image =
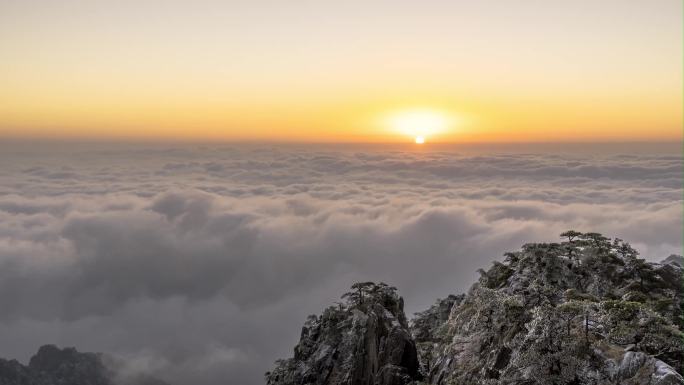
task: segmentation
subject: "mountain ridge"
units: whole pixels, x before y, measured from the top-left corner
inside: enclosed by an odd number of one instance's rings
[[[303,333],[298,346],[306,345],[312,354],[277,362],[274,370],[266,374],[267,385],[333,384],[358,385],[454,384],[513,385],[645,384],[658,385],[684,384],[682,373],[682,256],[670,256],[661,263],[645,262],[628,243],[618,238],[610,239],[600,234],[568,231],[561,234],[562,242],[525,244],[519,251],[505,253],[503,262],[495,261],[488,270],[480,270],[480,279],[464,294],[447,296],[425,311],[417,313],[409,327],[419,360],[419,371],[413,375],[387,379],[379,369],[364,378],[306,376],[315,367],[317,352],[334,350],[339,356],[326,358],[328,367],[334,367],[347,356],[374,355],[375,351],[351,349],[328,340],[324,334],[313,336]],[[338,310],[337,326],[347,322],[345,315],[360,311],[358,302],[348,302]],[[299,377],[287,376],[294,371],[303,374]],[[375,284],[364,283],[372,293]],[[408,372],[409,367],[400,367],[399,371]],[[350,334],[349,339],[360,338]]]
[[[143,373],[131,375],[123,375],[119,371],[121,363],[115,358],[101,353],[79,352],[73,347],[58,348],[57,346],[48,344],[40,347],[35,355],[31,357],[28,364],[24,365],[16,360],[0,359],[0,385],[168,385],[166,382]]]

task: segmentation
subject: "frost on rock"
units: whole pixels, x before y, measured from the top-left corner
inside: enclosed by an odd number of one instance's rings
[[[648,263],[627,243],[619,239],[612,240],[596,233],[582,233],[571,231],[561,235],[567,240],[557,243],[525,244],[520,251],[506,253],[504,262],[495,262],[488,271],[480,270],[481,276],[462,301],[452,309],[449,318],[439,329],[446,330],[446,340],[434,349],[431,359],[435,364],[429,368],[425,381],[431,384],[550,384],[554,385],[605,384],[684,384],[682,378],[675,368],[682,368],[682,268],[677,257],[672,256],[663,264]]]
[[[680,374],[670,366],[659,360],[654,360],[655,371],[651,375],[651,379],[650,383],[654,385],[671,385],[680,384],[684,382],[684,380]]]
[[[409,383],[439,385],[590,385],[617,384],[684,385],[681,371],[684,353],[682,343],[682,271],[684,264],[682,256],[671,256],[661,263],[646,263],[628,243],[599,234],[569,231],[562,234],[563,242],[526,244],[518,251],[506,253],[503,260],[480,272],[480,278],[465,295],[451,295],[416,315],[408,328],[402,301],[391,286],[368,283],[355,284],[352,291],[344,295],[346,303],[326,309],[321,316],[312,316],[305,325],[293,358],[279,362],[267,376],[268,385],[340,384],[351,385],[403,385]]]
[[[446,343],[447,329],[445,325],[451,314],[452,309],[463,301],[464,295],[450,295],[444,299],[438,299],[435,304],[425,311],[415,314],[414,318],[410,321],[412,335],[416,343],[423,376],[427,376],[439,355],[439,349]]]
[[[303,328],[300,340],[294,350],[294,358],[278,361],[274,370],[266,374],[267,385],[317,384],[403,385],[419,379],[419,366],[415,344],[411,336],[403,309],[403,301],[396,293],[396,289],[382,283],[378,284],[367,282],[353,285],[352,291],[344,295],[345,302],[328,308],[319,316],[310,316]]]

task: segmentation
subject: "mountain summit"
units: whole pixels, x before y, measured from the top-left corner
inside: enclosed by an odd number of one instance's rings
[[[352,290],[342,296],[346,301],[328,308],[319,316],[311,315],[302,329],[301,338],[294,351],[294,358],[279,361],[276,369],[267,374],[267,385],[306,384],[363,384],[396,385],[404,384],[420,378],[418,355],[403,309],[403,299],[396,294],[396,288],[380,283],[365,282],[352,285]]]
[[[384,284],[356,283],[343,297],[347,301],[328,308],[319,316],[309,316],[292,358],[278,361],[274,370],[266,374],[267,385],[403,385],[408,384],[557,385],[610,384],[633,385],[641,384],[660,385],[684,384],[681,374],[684,351],[682,344],[682,257],[671,256],[661,263],[646,263],[629,244],[620,239],[610,239],[600,234],[569,231],[562,234],[563,242],[526,244],[519,251],[506,253],[502,262],[496,262],[487,270],[480,270],[481,277],[466,294],[449,296],[415,316],[408,327],[402,302],[395,289]]]
[[[29,365],[23,365],[15,360],[0,359],[0,385],[169,385],[162,381],[144,374],[122,376],[118,371],[116,359],[99,353],[88,353],[78,352],[73,346],[61,349],[53,345],[43,345],[30,360]]]

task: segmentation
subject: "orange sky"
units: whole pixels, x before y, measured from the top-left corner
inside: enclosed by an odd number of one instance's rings
[[[25,2],[9,0],[0,3],[0,137],[314,141],[405,141],[407,136],[384,124],[383,117],[421,107],[453,117],[447,131],[428,137],[428,141],[551,141],[682,140],[682,4],[681,0],[523,1],[359,1],[238,1],[122,0],[118,2],[79,0]]]

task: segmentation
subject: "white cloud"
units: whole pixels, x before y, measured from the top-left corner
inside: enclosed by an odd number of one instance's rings
[[[316,150],[294,147],[114,148],[91,151],[67,151],[60,148],[41,153],[14,153],[0,169],[0,290],[1,356],[25,358],[42,343],[54,343],[119,354],[173,379],[200,384],[223,383],[228,376],[237,384],[259,384],[274,358],[289,354],[306,314],[319,311],[357,280],[381,280],[398,286],[411,312],[431,304],[436,297],[468,289],[477,269],[526,242],[550,241],[567,228],[598,232],[632,241],[645,257],[656,260],[682,249],[682,157],[678,155],[573,155],[507,153],[466,155],[449,152],[409,152],[336,148]]]

